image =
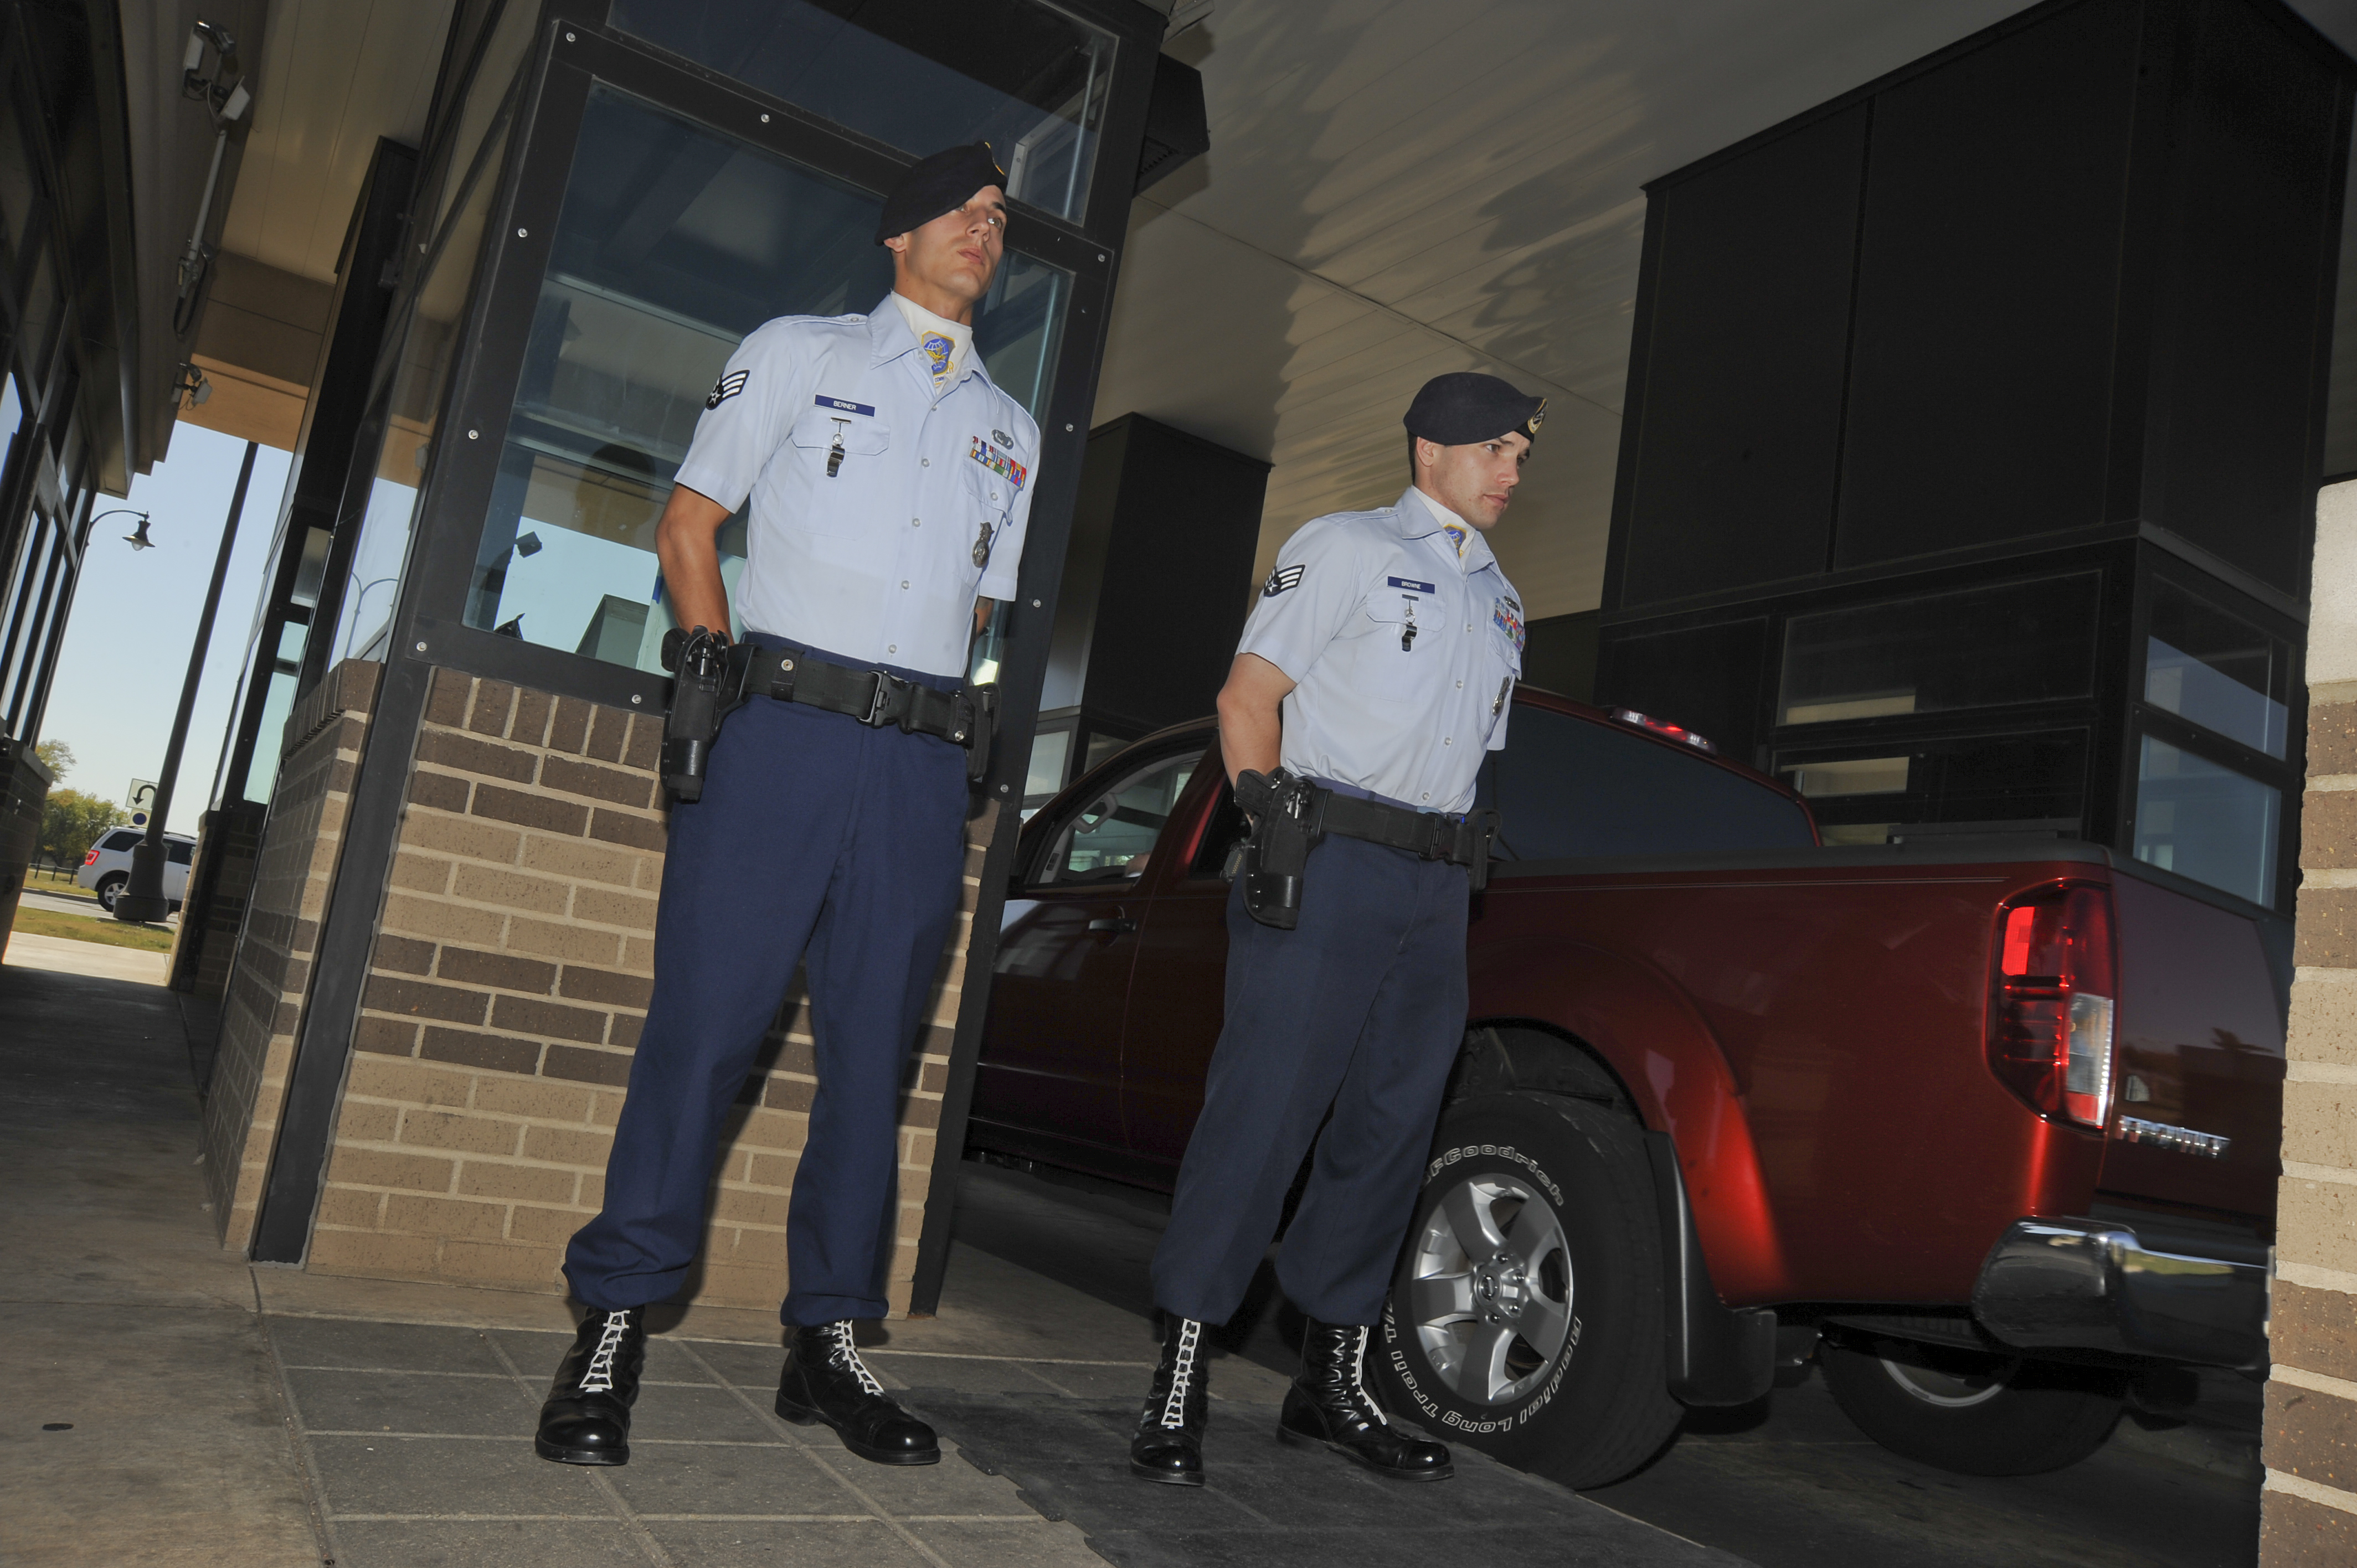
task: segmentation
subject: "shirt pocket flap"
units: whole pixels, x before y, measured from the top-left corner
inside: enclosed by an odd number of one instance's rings
[[[820,408],[808,409],[797,419],[789,435],[791,443],[799,447],[832,450],[840,437],[842,448],[847,455],[878,456],[889,448],[889,424],[877,417]]]
[[[1017,489],[1007,478],[978,458],[971,458],[963,465],[967,490],[976,504],[985,510],[996,514],[1011,513]]]
[[[1411,623],[1419,625],[1434,622],[1440,614],[1436,600],[1421,596],[1409,600],[1394,589],[1371,595],[1364,606],[1364,614],[1368,619],[1386,627],[1400,628]]]

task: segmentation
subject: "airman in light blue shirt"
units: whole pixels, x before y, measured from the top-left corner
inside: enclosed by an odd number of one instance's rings
[[[1294,683],[1282,706],[1281,764],[1297,776],[1342,786],[1417,809],[1457,814],[1469,808],[1484,753],[1503,746],[1511,688],[1520,676],[1524,619],[1521,601],[1480,532],[1421,489],[1411,487],[1390,508],[1320,516],[1287,539],[1248,619],[1238,651],[1265,660]]]
[[[751,498],[747,564],[737,589],[744,627],[845,657],[949,675],[963,673],[975,600],[1014,597],[1039,453],[1038,426],[1019,403],[994,384],[968,339],[940,383],[919,336],[891,295],[866,316],[780,317],[753,331],[732,356],[708,399],[676,482],[733,511]]]

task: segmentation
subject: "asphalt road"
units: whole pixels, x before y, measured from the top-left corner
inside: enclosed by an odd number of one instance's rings
[[[1622,1512],[1770,1568],[1981,1568],[1996,1563],[2029,1568],[2238,1568],[2256,1563],[2258,1386],[2226,1375],[2208,1379],[2193,1423],[2163,1430],[2125,1419],[2105,1447],[2080,1465],[2043,1477],[1996,1480],[1955,1476],[1898,1456],[1869,1441],[1843,1415],[1813,1369],[1753,1407],[1693,1414],[1676,1442],[1643,1472],[1586,1495]],[[1146,1316],[1152,1314],[1146,1268],[1168,1211],[1158,1196],[968,1163],[963,1166],[955,1235],[976,1248]],[[1293,1326],[1265,1266],[1250,1300],[1223,1339],[1230,1351],[1289,1374],[1297,1363]]]

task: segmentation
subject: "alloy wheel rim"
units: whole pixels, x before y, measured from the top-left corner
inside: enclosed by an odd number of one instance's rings
[[[1575,1293],[1571,1260],[1560,1217],[1531,1187],[1505,1175],[1475,1175],[1460,1179],[1433,1209],[1414,1240],[1403,1313],[1435,1372],[1461,1400],[1479,1405],[1512,1404],[1537,1387],[1570,1342]]]

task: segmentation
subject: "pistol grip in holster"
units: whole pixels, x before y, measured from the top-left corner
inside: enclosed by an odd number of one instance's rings
[[[722,721],[741,703],[745,664],[712,634],[700,628],[689,634],[675,629],[663,639],[662,662],[676,674],[673,699],[667,713],[660,764],[662,785],[680,801],[693,803],[701,798],[711,747]]]
[[[1243,861],[1245,910],[1256,921],[1275,929],[1297,929],[1307,859],[1322,833],[1324,791],[1279,771],[1272,778],[1249,769],[1239,776],[1236,794],[1240,805],[1253,814],[1254,827]]]

